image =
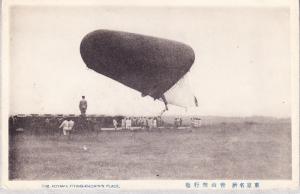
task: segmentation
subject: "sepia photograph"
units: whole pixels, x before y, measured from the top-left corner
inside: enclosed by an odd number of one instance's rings
[[[6,76],[2,80],[8,81],[3,96],[6,104],[1,119],[8,128],[1,133],[4,140],[3,152],[7,154],[7,165],[2,165],[8,182],[28,181],[32,182],[56,180],[60,182],[66,180],[115,181],[109,188],[122,188],[122,181],[154,181],[152,188],[157,188],[160,181],[182,181],[181,187],[187,189],[263,189],[271,182],[276,187],[282,186],[276,182],[285,181],[284,187],[298,186],[299,155],[298,100],[298,66],[293,57],[294,50],[292,21],[293,11],[289,3],[280,5],[232,6],[154,4],[150,5],[102,4],[51,4],[47,4],[13,4],[7,7],[6,29],[4,33]],[[56,187],[50,184],[42,184],[45,188]],[[68,183],[64,187],[73,187]]]

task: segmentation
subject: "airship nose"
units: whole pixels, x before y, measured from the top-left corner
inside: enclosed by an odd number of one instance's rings
[[[93,69],[93,62],[91,60],[93,57],[94,59],[93,55],[94,53],[92,48],[93,46],[93,40],[92,42],[93,37],[92,34],[87,34],[82,40],[80,46],[80,53],[83,60],[87,67]]]

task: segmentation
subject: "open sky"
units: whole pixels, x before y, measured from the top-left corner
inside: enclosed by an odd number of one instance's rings
[[[195,50],[196,60],[189,73],[190,83],[193,90],[198,99],[199,108],[186,110],[171,106],[168,114],[189,114],[231,116],[250,116],[255,115],[285,117],[290,116],[291,78],[289,33],[289,9],[276,7],[271,8],[253,7],[244,8],[224,7],[99,7],[87,6],[83,7],[31,6],[19,6],[12,9],[10,29],[10,113],[68,113],[79,114],[78,104],[81,96],[85,95],[88,101],[88,114],[102,114],[151,115],[158,114],[164,107],[163,103],[147,97],[142,98],[140,93],[87,68],[81,58],[79,50],[79,46],[82,39],[87,33],[99,29],[105,29],[125,31],[176,40],[190,45]]]

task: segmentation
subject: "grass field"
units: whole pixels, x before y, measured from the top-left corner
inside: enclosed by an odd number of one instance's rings
[[[10,179],[19,180],[41,180],[64,179],[287,179],[291,178],[291,128],[289,120],[271,119],[267,121],[253,121],[246,121],[236,120],[217,122],[206,124],[198,129],[176,129],[168,128],[149,131],[104,131],[98,134],[74,134],[71,140],[61,136],[18,134],[11,138],[9,154],[9,173]],[[85,151],[82,146],[87,147]]]

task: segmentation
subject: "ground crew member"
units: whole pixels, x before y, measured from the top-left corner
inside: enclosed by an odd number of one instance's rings
[[[82,99],[80,100],[79,107],[82,117],[83,115],[84,117],[87,109],[87,101],[85,100],[85,96],[82,96]]]

